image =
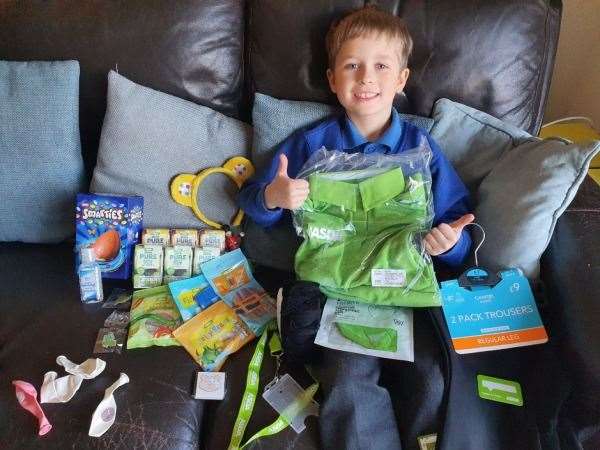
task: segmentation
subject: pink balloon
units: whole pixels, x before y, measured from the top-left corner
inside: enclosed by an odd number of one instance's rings
[[[39,425],[39,435],[42,436],[46,434],[51,430],[52,426],[49,422],[37,400],[37,392],[34,386],[27,382],[19,380],[15,380],[11,382],[15,387],[17,400],[21,406],[32,414],[38,419]]]

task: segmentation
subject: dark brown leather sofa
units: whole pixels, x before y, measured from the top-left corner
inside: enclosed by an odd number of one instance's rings
[[[77,59],[81,63],[80,128],[87,174],[93,170],[105,106],[107,71],[116,68],[133,81],[213,108],[231,116],[249,121],[253,93],[257,91],[279,98],[333,102],[324,77],[325,57],[323,38],[331,19],[365,2],[356,0],[126,0],[0,0],[0,59],[17,60]],[[80,304],[71,243],[56,245],[0,243],[0,449],[57,448],[145,448],[149,449],[226,448],[241,397],[247,365],[254,343],[231,357],[224,368],[228,373],[227,396],[223,402],[201,402],[190,397],[196,365],[182,348],[153,348],[106,356],[107,370],[95,380],[88,381],[70,403],[43,406],[54,427],[46,437],[38,438],[33,418],[19,409],[10,381],[21,378],[39,386],[45,371],[54,370],[56,355],[64,354],[76,362],[90,357],[96,335],[108,310]],[[560,24],[561,0],[382,0],[373,3],[406,18],[416,43],[404,111],[429,116],[434,101],[443,96],[473,106],[536,134],[541,124],[551,77]],[[551,335],[550,350],[563,373],[560,409],[525,410],[526,426],[534,439],[511,442],[510,448],[580,448],[583,442],[593,445],[593,435],[600,416],[600,301],[600,189],[587,179],[573,204],[561,218],[541,264],[545,290],[543,314]],[[432,380],[428,398],[415,390],[415,407],[398,415],[405,448],[418,448],[414,433],[438,431],[440,449],[458,449],[451,444],[454,433],[469,433],[459,450],[482,448],[508,448],[502,438],[481,439],[483,434],[501,430],[502,424],[460,431],[460,419],[446,406],[452,370],[435,340],[429,311],[415,313],[415,332],[429,348],[430,361],[415,364],[414,378]],[[101,438],[89,438],[87,432],[92,412],[108,384],[122,371],[128,374],[132,382],[117,395],[117,423]],[[320,448],[316,420],[310,417],[307,431],[299,435],[288,429],[276,436],[259,441],[253,448]],[[273,421],[276,414],[259,401],[246,436]],[[256,276],[271,292],[289,275],[258,267]],[[273,374],[272,360],[265,361],[263,381]],[[502,33],[502,60],[497,57],[498,33]],[[534,376],[539,369],[534,358],[528,371]],[[407,380],[389,380],[392,387]]]

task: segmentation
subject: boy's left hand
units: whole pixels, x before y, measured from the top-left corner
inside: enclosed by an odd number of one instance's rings
[[[432,228],[428,234],[424,237],[423,244],[425,249],[429,255],[436,256],[446,252],[452,248],[460,238],[463,228],[468,224],[474,221],[475,217],[473,214],[466,214],[450,224],[441,223],[436,227]]]

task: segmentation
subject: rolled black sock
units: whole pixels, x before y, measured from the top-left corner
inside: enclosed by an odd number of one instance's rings
[[[282,291],[281,322],[282,344],[285,358],[291,363],[303,364],[316,361],[320,354],[320,348],[314,342],[320,323],[322,308],[326,299],[321,292],[317,283],[305,281],[293,281],[284,286]]]

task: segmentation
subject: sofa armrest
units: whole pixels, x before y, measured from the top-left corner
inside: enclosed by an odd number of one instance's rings
[[[551,337],[558,340],[558,344],[562,350],[560,357],[565,367],[570,367],[569,372],[573,378],[574,386],[587,393],[600,391],[600,313],[600,213],[600,188],[588,177],[582,185],[574,201],[557,223],[551,242],[542,259],[542,277],[547,295],[546,318]],[[588,400],[596,403],[587,405],[600,413],[600,399],[589,396]]]

